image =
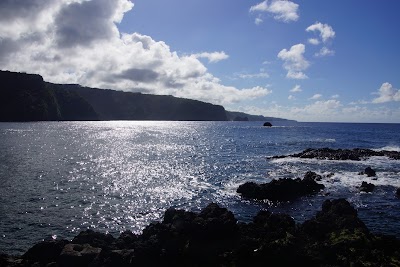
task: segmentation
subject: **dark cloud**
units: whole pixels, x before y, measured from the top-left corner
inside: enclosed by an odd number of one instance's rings
[[[85,1],[81,3],[72,3],[63,7],[57,15],[55,19],[57,46],[64,48],[89,45],[96,41],[109,38],[113,36],[114,25],[112,20],[115,10],[115,6],[114,1],[104,0],[98,0],[94,1]]]
[[[32,55],[32,57],[31,57],[33,61],[37,61],[49,63],[60,62],[62,58],[60,55],[55,55],[43,53],[39,53]]]
[[[6,61],[9,56],[20,49],[20,47],[19,43],[8,38],[0,38],[0,62],[2,62]]]
[[[158,73],[154,71],[149,69],[144,69],[132,68],[122,72],[122,73],[118,75],[118,77],[129,80],[137,82],[142,82],[146,83],[153,82],[159,77]]]
[[[176,81],[172,80],[168,80],[164,82],[165,87],[170,88],[179,89],[183,88],[185,84],[184,83],[180,83]]]
[[[19,18],[23,19],[36,17],[40,12],[48,6],[52,5],[53,1],[43,0],[0,0],[0,21],[8,21]]]

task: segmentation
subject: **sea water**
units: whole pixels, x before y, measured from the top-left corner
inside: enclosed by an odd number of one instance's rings
[[[300,223],[314,216],[326,199],[347,198],[358,211],[359,216],[374,233],[392,234],[400,238],[400,201],[394,193],[400,186],[400,162],[383,157],[374,157],[361,161],[336,161],[290,158],[267,160],[271,156],[298,153],[307,148],[365,148],[381,150],[400,150],[400,124],[392,124],[284,123],[271,127],[262,127],[263,122],[176,122],[154,121],[108,121],[104,122],[62,122],[0,123],[0,252],[20,254],[39,241],[50,238],[72,238],[82,230],[92,229],[117,236],[126,229],[139,234],[150,222],[162,220],[165,209],[173,207],[197,211],[213,201],[231,210],[239,221],[249,222],[260,209],[287,213]],[[242,199],[236,192],[237,186],[247,181],[268,182],[273,179],[303,177],[307,171],[313,171],[325,177],[321,182],[327,187],[318,194],[301,198],[295,201],[275,203],[267,201],[255,201]],[[371,182],[377,186],[372,193],[360,193],[358,188],[362,181]],[[377,172],[376,180],[357,174],[369,166]]]

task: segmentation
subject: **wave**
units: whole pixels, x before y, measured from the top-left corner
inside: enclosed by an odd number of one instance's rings
[[[378,149],[374,149],[372,150],[379,151],[385,150],[388,151],[393,151],[400,152],[400,146],[398,146],[392,145],[394,146],[388,145],[390,146],[386,146]]]

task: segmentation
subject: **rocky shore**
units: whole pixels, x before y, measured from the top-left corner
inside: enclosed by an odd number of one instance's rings
[[[299,225],[287,214],[275,214],[265,210],[260,211],[250,223],[238,223],[232,212],[213,203],[204,208],[201,212],[197,213],[170,208],[165,213],[163,221],[149,224],[140,236],[129,232],[124,232],[117,238],[110,235],[88,230],[79,233],[72,241],[64,240],[43,241],[35,245],[21,256],[0,255],[0,266],[153,266],[400,266],[400,240],[390,236],[380,236],[372,234],[358,217],[357,212],[346,199],[325,200],[320,211],[312,218]]]
[[[396,151],[389,151],[385,150],[379,151],[368,149],[359,148],[349,149],[339,149],[323,148],[317,149],[309,148],[299,153],[288,155],[282,155],[269,157],[266,159],[275,159],[291,157],[300,158],[311,158],[327,160],[351,160],[358,161],[374,156],[385,156],[392,159],[400,160],[400,152]]]

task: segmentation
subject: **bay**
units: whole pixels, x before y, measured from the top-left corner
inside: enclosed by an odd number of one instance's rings
[[[400,124],[305,123],[283,124],[272,127],[262,127],[262,122],[181,122],[159,121],[104,121],[100,122],[60,122],[0,123],[0,252],[19,254],[44,238],[65,238],[70,239],[80,231],[88,228],[117,235],[122,231],[129,230],[138,233],[152,221],[161,220],[165,209],[172,207],[196,211],[213,201],[231,210],[240,221],[248,221],[261,209],[287,213],[300,222],[314,216],[324,200],[342,197],[347,199],[357,208],[360,217],[373,232],[400,236],[400,201],[395,195],[396,189],[400,187],[400,162],[382,157],[374,157],[361,162],[295,159],[291,158],[267,160],[269,156],[297,153],[307,148],[361,148],[393,150],[400,151]],[[294,178],[303,176],[306,171],[314,171],[324,176],[334,173],[330,178],[324,178],[322,182],[326,187],[321,193],[291,202],[278,203],[244,200],[235,192],[238,185],[247,181],[264,182],[283,177]],[[358,187],[362,181],[372,182],[378,187],[371,193],[360,193]],[[377,181],[357,174],[369,166],[377,171]]]

